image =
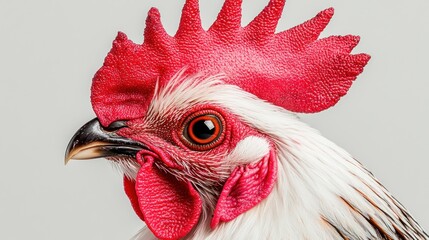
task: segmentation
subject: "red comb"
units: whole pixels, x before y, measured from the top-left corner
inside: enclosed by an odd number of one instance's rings
[[[226,0],[216,20],[206,32],[201,26],[198,0],[186,0],[179,27],[175,36],[169,36],[162,26],[158,10],[154,8],[150,10],[147,18],[143,44],[136,44],[126,38],[125,34],[119,33],[113,44],[112,49],[106,58],[103,66],[94,76],[92,88],[92,105],[102,124],[106,125],[118,119],[131,119],[144,116],[154,91],[156,81],[159,80],[161,85],[169,81],[171,77],[181,69],[186,68],[189,74],[201,72],[207,74],[217,74],[222,73],[226,75],[225,83],[236,85],[262,99],[266,100],[291,111],[308,113],[321,111],[334,105],[349,89],[353,81],[363,70],[370,58],[367,54],[349,54],[359,41],[358,36],[334,36],[318,39],[319,35],[329,22],[334,12],[333,8],[326,9],[313,18],[284,32],[274,33],[286,0],[271,0],[262,12],[250,23],[245,27],[241,27],[241,0]]]

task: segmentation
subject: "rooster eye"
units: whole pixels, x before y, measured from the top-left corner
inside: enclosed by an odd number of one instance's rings
[[[217,113],[209,112],[205,114],[192,115],[186,122],[183,129],[183,133],[184,143],[189,147],[196,150],[207,150],[212,148],[216,146],[221,142],[221,138],[223,135],[223,119]]]
[[[200,116],[192,120],[191,121],[187,129],[188,137],[189,135],[190,139],[196,143],[202,144],[206,144],[211,142],[217,138],[220,132],[221,128],[219,121],[216,116],[208,115],[204,115],[206,116]]]

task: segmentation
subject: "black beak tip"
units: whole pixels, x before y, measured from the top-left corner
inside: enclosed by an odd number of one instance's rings
[[[94,118],[79,129],[74,135],[69,142],[65,152],[65,165],[71,159],[79,159],[81,160],[107,157],[120,156],[135,157],[138,151],[146,148],[143,144],[118,135],[116,132],[119,129],[127,126],[125,121],[120,121],[114,122],[106,128],[102,127],[97,118]]]

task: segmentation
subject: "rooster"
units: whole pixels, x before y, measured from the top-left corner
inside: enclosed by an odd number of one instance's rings
[[[316,113],[335,105],[348,89],[370,59],[367,54],[351,54],[352,49],[359,43],[359,37],[350,35],[317,39],[334,14],[332,7],[323,11],[302,24],[280,33],[274,33],[286,0],[271,0],[258,16],[245,27],[241,26],[241,0],[226,0],[216,20],[207,31],[201,27],[198,0],[186,0],[178,30],[174,36],[168,35],[162,26],[158,9],[152,8],[147,15],[144,44],[134,44],[120,31],[102,67],[94,76],[91,92],[91,101],[97,117],[82,127],[72,138],[66,151],[66,162],[70,159],[90,159],[104,157],[118,165],[124,174],[124,188],[134,210],[147,226],[136,235],[135,239],[238,239],[428,239],[427,235],[406,210],[364,167],[345,151],[299,120],[294,113]]]

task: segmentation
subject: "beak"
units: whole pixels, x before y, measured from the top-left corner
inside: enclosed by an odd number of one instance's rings
[[[123,121],[114,122],[106,128],[102,127],[97,118],[95,118],[84,125],[77,131],[68,144],[65,154],[65,164],[67,164],[69,160],[73,159],[78,160],[87,160],[97,158],[101,158],[118,156],[135,157],[138,151],[147,148],[142,144],[130,139],[119,136],[116,131],[121,128],[126,127],[126,123]]]

